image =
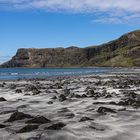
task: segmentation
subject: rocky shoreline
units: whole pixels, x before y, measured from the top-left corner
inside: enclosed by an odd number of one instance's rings
[[[0,81],[0,140],[94,140],[139,140],[140,136],[139,132],[140,128],[139,122],[140,122],[140,72],[125,73],[118,73],[91,75],[67,78],[65,77],[60,77],[55,79],[43,80],[34,80]]]

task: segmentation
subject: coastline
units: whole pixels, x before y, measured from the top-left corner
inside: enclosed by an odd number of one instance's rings
[[[71,139],[76,140],[82,139],[91,140],[118,140],[122,139],[133,140],[139,139],[140,135],[139,132],[140,128],[139,124],[140,120],[140,70],[135,68],[135,71],[127,71],[98,74],[85,75],[73,77],[60,77],[53,79],[43,80],[39,79],[12,81],[14,80],[4,81],[0,81],[0,89],[1,97],[5,99],[5,101],[0,101],[0,123],[3,128],[0,128],[0,139],[8,140],[12,139],[17,140],[29,140],[33,139],[48,140],[55,140],[62,139],[67,140]],[[19,117],[14,118],[14,121],[6,122],[8,119],[13,117],[12,115],[16,112],[24,113],[23,118]],[[44,117],[51,121],[47,123],[43,117]],[[25,117],[29,115],[33,117],[31,118]],[[35,123],[32,119],[36,120]],[[39,118],[36,116],[42,116]]]

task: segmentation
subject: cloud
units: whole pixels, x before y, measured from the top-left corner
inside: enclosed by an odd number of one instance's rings
[[[106,22],[111,23],[128,23],[133,20],[136,21],[134,20],[138,21],[140,17],[140,0],[0,0],[0,9],[8,9],[6,8],[19,10],[33,9],[41,9],[46,11],[57,12],[61,12],[80,13],[89,13],[93,14],[98,15],[98,18],[92,21],[94,22],[98,22],[102,23]]]

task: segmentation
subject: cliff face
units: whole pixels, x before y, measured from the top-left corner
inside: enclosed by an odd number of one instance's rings
[[[119,39],[112,41],[108,43],[97,46],[92,46],[84,48],[73,47],[65,48],[67,49],[62,48],[58,48],[34,49],[18,49],[18,50],[15,56],[9,61],[1,65],[1,67],[65,67],[86,66],[140,66],[140,57],[139,59],[140,53],[140,30],[138,30],[124,35],[119,38]]]

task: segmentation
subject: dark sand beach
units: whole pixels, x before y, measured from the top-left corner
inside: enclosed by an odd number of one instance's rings
[[[0,84],[0,140],[140,140],[140,70],[138,69],[131,72],[124,72],[105,74],[88,75],[68,78],[63,77],[54,79],[44,80],[28,80],[6,81],[1,81]]]

